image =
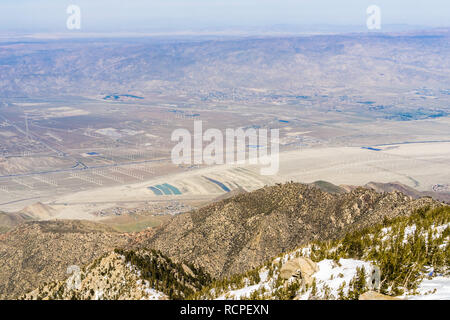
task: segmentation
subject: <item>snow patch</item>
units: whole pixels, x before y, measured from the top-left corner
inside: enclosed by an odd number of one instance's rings
[[[424,279],[417,289],[417,295],[407,295],[403,297],[409,300],[450,300],[450,277],[439,276],[432,279]]]

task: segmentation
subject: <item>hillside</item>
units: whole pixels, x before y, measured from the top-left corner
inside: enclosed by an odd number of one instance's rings
[[[315,241],[272,259],[263,265],[248,272],[217,281],[203,289],[195,298],[202,299],[310,299],[318,300],[327,299],[382,299],[386,300],[395,297],[402,299],[450,299],[450,206],[433,209],[422,208],[409,217],[398,217],[358,231],[346,234],[343,238],[333,241]],[[374,274],[379,273],[379,278]]]
[[[0,234],[6,232],[14,227],[15,227],[23,223],[32,219],[31,217],[25,214],[21,213],[12,213],[0,212]]]
[[[386,193],[378,193],[371,189],[358,188],[348,193],[340,194],[327,193],[315,187],[296,183],[266,187],[253,192],[239,195],[188,213],[179,215],[149,235],[141,238],[137,246],[154,248],[177,260],[192,262],[203,267],[216,278],[243,272],[264,263],[267,259],[311,241],[337,239],[347,232],[360,229],[383,221],[384,219],[407,215],[413,211],[426,205],[435,206],[443,205],[428,198],[415,200],[398,192]]]
[[[421,191],[416,190],[408,186],[398,182],[390,183],[384,183],[370,182],[364,186],[364,187],[373,189],[378,192],[387,192],[398,191],[404,194],[412,197],[416,199],[423,197],[431,197],[436,200],[445,202],[450,204],[450,193],[446,192]]]
[[[0,233],[4,233],[21,224],[28,221],[39,220],[44,220],[49,219],[53,217],[57,214],[57,211],[51,207],[40,202],[34,204],[26,207],[18,212],[0,212]]]
[[[425,208],[417,210],[410,216],[402,216],[356,231],[347,233],[341,238],[331,241],[314,241],[270,259],[265,263],[240,274],[213,281],[203,270],[195,268],[192,264],[175,263],[160,252],[152,250],[117,250],[108,253],[81,269],[79,287],[74,287],[74,278],[44,284],[21,298],[26,299],[202,299],[302,299],[325,300],[329,299],[360,300],[423,299],[449,299],[450,273],[450,207],[446,206],[433,209]]]
[[[82,266],[105,253],[115,248],[125,246],[128,242],[128,237],[118,233],[106,226],[86,221],[43,221],[41,222],[27,222],[5,234],[0,235],[0,299],[9,299],[14,298],[35,288],[41,283],[65,278],[68,267],[75,265]]]
[[[181,298],[194,293],[211,278],[223,279],[229,276],[242,274],[263,264],[270,259],[283,253],[290,252],[303,245],[325,241],[338,241],[350,232],[355,232],[395,218],[406,219],[413,212],[423,207],[438,208],[449,208],[429,198],[413,199],[398,192],[378,193],[371,189],[359,188],[341,194],[325,192],[315,186],[296,183],[288,183],[263,188],[253,192],[239,194],[194,211],[176,216],[157,229],[133,234],[122,234],[105,225],[84,221],[39,221],[27,222],[0,236],[0,298],[15,298],[39,287],[41,291],[33,297],[54,297],[49,293],[55,288],[61,288],[61,281],[67,277],[68,268],[72,266],[83,267],[102,257],[102,265],[117,264],[118,273],[125,272],[130,281],[129,291],[116,291],[103,297],[113,299],[150,298],[154,296],[137,293],[148,289],[158,297]],[[117,254],[123,256],[140,270],[147,270],[148,258],[156,255],[157,262],[171,267],[162,268],[158,280],[167,279],[166,271],[176,270],[177,276],[168,283],[156,283],[145,277],[140,288],[132,284],[136,276],[119,262]],[[90,293],[74,297],[82,299],[93,298],[90,290],[96,291],[95,286],[116,285],[112,279],[110,284],[96,281],[96,276],[87,276],[91,280],[84,284]],[[201,282],[181,280],[185,277],[179,270],[192,275],[183,265],[201,278]],[[58,298],[70,298],[71,293],[59,293]],[[190,282],[192,291],[180,286]],[[147,250],[156,250],[157,254],[146,255]],[[55,281],[51,287],[43,289],[49,281]],[[343,255],[344,259],[362,259]],[[322,260],[329,257],[324,254]]]
[[[325,192],[332,193],[341,194],[347,192],[347,191],[345,188],[338,186],[335,185],[326,181],[316,181],[310,184],[320,189]]]
[[[49,219],[57,215],[57,211],[51,207],[40,202],[38,202],[34,204],[26,207],[22,210],[21,209],[20,213],[25,214],[32,217],[36,220],[42,220]]]
[[[20,298],[23,299],[40,300],[69,299],[96,300],[100,299],[117,300],[152,300],[183,299],[192,294],[206,285],[210,284],[211,280],[208,275],[192,266],[173,263],[170,259],[159,252],[146,250],[128,251],[118,249],[104,255],[80,270],[79,278],[70,278],[65,281],[53,282],[43,285]]]

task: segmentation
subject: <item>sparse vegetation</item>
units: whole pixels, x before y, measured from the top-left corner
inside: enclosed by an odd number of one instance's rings
[[[127,263],[130,263],[138,269],[143,279],[149,281],[150,286],[158,291],[164,292],[171,299],[180,300],[192,295],[203,287],[209,285],[213,279],[201,268],[196,268],[193,264],[186,265],[175,263],[169,258],[160,252],[153,250],[146,252],[137,252],[130,250],[126,250],[116,249],[115,252],[124,256]]]
[[[25,297],[36,299],[114,299],[149,298],[153,297],[172,299],[212,299],[220,297],[228,299],[275,299],[284,300],[304,298],[313,299],[334,299],[353,300],[358,298],[369,289],[368,272],[365,267],[377,266],[381,272],[380,293],[394,296],[414,292],[427,273],[448,275],[450,263],[449,245],[450,229],[450,207],[436,204],[427,200],[431,205],[414,210],[412,214],[402,214],[392,215],[385,211],[382,219],[377,219],[378,223],[367,226],[361,229],[349,227],[349,232],[330,240],[313,240],[295,249],[287,250],[256,268],[251,268],[245,272],[215,279],[210,274],[197,264],[176,262],[158,250],[139,249],[139,245],[133,244],[135,249],[118,249],[98,257],[83,268],[81,274],[82,290],[71,290],[64,281],[58,281],[43,285]],[[310,264],[326,261],[330,268],[337,268],[335,273],[327,275],[326,280],[336,279],[340,284],[339,288],[329,287],[326,281],[310,277],[311,282],[307,282],[295,272],[287,278],[280,276],[281,270],[288,261],[299,257],[307,257]],[[94,224],[85,225],[78,223],[70,225],[58,221],[29,225],[37,227],[45,234],[57,234],[70,238],[72,233],[85,237],[92,237],[104,234],[104,226],[100,227]],[[355,190],[358,197],[365,197],[366,203],[373,201],[377,203],[392,199],[386,196],[371,200],[367,197],[381,197],[369,191]],[[241,202],[248,204],[247,195],[241,195],[233,199],[224,200],[221,205],[229,205]],[[194,223],[205,223],[204,211],[193,212]],[[289,208],[298,201],[284,195],[279,199],[288,202],[282,204],[282,208]],[[348,261],[356,261],[360,264],[352,265],[354,273],[348,273]],[[307,187],[304,192],[323,194],[317,188]],[[272,190],[286,190],[279,186],[275,186]],[[297,188],[297,184],[290,184],[289,188]],[[247,206],[247,215],[251,218],[250,210]],[[344,195],[351,198],[356,195]],[[392,197],[398,197],[393,192]],[[253,203],[259,207],[260,203]]]
[[[431,209],[427,207],[419,209],[409,217],[400,217],[385,221],[381,224],[359,231],[347,234],[343,239],[329,242],[318,242],[311,245],[312,250],[311,257],[314,260],[349,258],[372,261],[380,267],[382,277],[381,282],[381,292],[393,295],[398,295],[416,289],[419,282],[427,270],[432,270],[437,273],[448,273],[450,265],[450,243],[449,239],[450,231],[450,206]],[[439,230],[434,226],[442,226]]]
[[[210,299],[215,298],[228,292],[257,284],[260,280],[252,275],[256,273],[267,272],[268,278],[272,279],[270,292],[259,289],[251,292],[250,299],[290,299],[309,292],[309,299],[329,299],[354,300],[369,289],[367,281],[367,271],[362,267],[356,269],[356,275],[347,285],[344,281],[337,291],[336,297],[331,295],[329,288],[325,285],[319,295],[315,280],[311,286],[300,286],[297,281],[285,282],[278,276],[283,262],[288,256],[293,257],[301,255],[301,252],[309,252],[310,258],[317,262],[327,259],[333,260],[339,266],[339,259],[354,259],[370,261],[381,269],[381,293],[396,296],[406,292],[413,293],[419,283],[431,269],[433,273],[448,275],[450,271],[450,207],[446,206],[432,209],[427,207],[416,210],[412,215],[388,219],[374,226],[358,231],[350,232],[341,239],[329,241],[315,241],[288,254],[283,254],[261,266],[249,272],[213,282],[211,286],[205,288],[194,297],[200,299]],[[338,278],[344,277],[339,273]]]

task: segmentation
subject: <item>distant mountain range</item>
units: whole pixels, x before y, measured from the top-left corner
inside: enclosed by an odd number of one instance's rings
[[[383,88],[383,92],[397,93],[396,89],[441,88],[443,83],[449,83],[450,40],[448,30],[433,30],[429,32],[413,32],[401,34],[389,34],[379,33],[303,36],[226,37],[209,39],[190,37],[161,39],[157,37],[131,38],[60,40],[33,40],[5,42],[0,43],[0,92],[3,97],[35,97],[84,96],[101,98],[114,94],[134,92],[139,97],[163,94],[174,96],[188,94],[192,99],[207,100],[264,101],[273,95],[313,95],[318,88],[349,90],[366,93]]]
[[[393,192],[395,191],[400,192],[415,199],[418,199],[422,197],[430,197],[438,201],[450,203],[450,193],[448,192],[420,191],[399,182],[386,183],[370,182],[362,186],[368,189],[372,189],[379,193],[388,192]],[[315,186],[326,192],[332,193],[336,193],[341,194],[358,188],[358,186],[345,185],[337,186],[328,182],[324,181],[317,181],[311,184]]]

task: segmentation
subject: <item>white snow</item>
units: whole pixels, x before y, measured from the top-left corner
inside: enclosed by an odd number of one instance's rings
[[[432,232],[432,238],[435,239],[439,238],[446,229],[450,227],[450,223],[445,224],[437,226],[433,225],[431,226]],[[417,230],[417,226],[416,225],[412,225],[410,226],[406,226],[404,230],[404,235],[403,242],[405,245],[408,241],[408,238],[415,234]],[[382,236],[381,240],[386,241],[390,239],[391,238],[392,228],[388,227],[389,228],[385,228],[381,229],[380,236]],[[422,236],[426,236],[426,232],[422,231],[420,235]],[[444,244],[446,244],[448,240],[446,239]]]
[[[103,290],[96,290],[95,293],[94,300],[102,300],[103,298],[104,293]]]
[[[340,259],[339,262],[340,266],[332,260],[326,259],[318,262],[319,271],[312,276],[316,279],[316,284],[318,292],[323,291],[325,286],[330,287],[330,293],[336,298],[338,298],[338,292],[343,283],[345,282],[344,292],[347,293],[348,289],[348,285],[352,279],[357,275],[357,268],[365,268],[366,275],[370,273],[373,267],[370,262],[352,259]]]
[[[260,276],[261,282],[267,282],[268,278],[269,270],[262,270],[264,271],[260,272]]]
[[[416,225],[411,225],[413,226],[409,226],[405,227],[404,233],[403,244],[406,244],[408,242],[408,238],[415,233],[417,228]]]
[[[300,252],[301,252],[301,256],[308,257],[310,257],[311,253],[311,248],[309,247],[304,247],[306,248],[302,248]]]
[[[381,230],[380,236],[384,237],[380,240],[382,241],[386,241],[390,238],[389,234],[392,230],[392,228],[390,227],[386,228],[381,229]]]
[[[357,269],[364,267],[366,275],[366,283],[370,283],[370,275],[374,267],[371,262],[352,259],[340,259],[338,263],[332,260],[323,260],[317,263],[320,270],[313,275],[316,281],[317,296],[330,299],[338,299],[341,287],[345,295],[348,295],[349,284],[357,274]],[[299,256],[310,257],[311,253],[311,244],[286,254],[273,260],[273,276],[269,277],[267,269],[263,268],[260,272],[261,283],[250,286],[248,282],[243,282],[246,284],[243,288],[235,289],[229,288],[229,290],[221,295],[217,300],[248,298],[254,292],[263,288],[269,296],[278,288],[273,288],[279,275],[279,271],[277,266],[280,261],[283,264],[292,259]],[[400,298],[417,300],[422,299],[446,299],[450,300],[450,277],[445,277],[438,274],[435,278],[423,280],[415,294],[409,293]],[[419,231],[419,228],[414,224],[405,227],[404,232],[403,243],[407,243],[408,239],[417,232],[425,233],[425,231]],[[432,225],[432,234],[434,239],[440,237],[445,230],[450,227],[450,223],[438,226]],[[389,240],[393,235],[394,231],[392,227],[382,228],[379,235],[383,241]],[[313,289],[309,288],[309,290],[301,295],[300,299],[308,299]],[[442,246],[445,246],[450,240],[447,236]]]
[[[259,283],[251,286],[247,285],[240,289],[235,290],[231,290],[217,298],[216,300],[229,300],[227,299],[238,300],[244,298],[248,298],[253,292],[258,290],[264,287],[266,291],[270,291],[271,289],[270,283],[272,283],[273,279],[268,278],[269,272],[265,267],[259,272],[260,279]],[[243,281],[248,282],[248,278]]]
[[[439,276],[432,279],[424,279],[420,285],[417,291],[419,295],[407,295],[403,297],[409,300],[450,300],[450,277]]]
[[[149,300],[159,300],[166,299],[167,297],[164,293],[157,291],[151,288],[148,288],[144,289],[144,291],[148,296],[144,299]]]
[[[436,226],[431,227],[433,228],[433,239],[436,239],[442,236],[442,233],[448,228],[450,228],[450,223],[448,223],[446,224],[435,227]],[[447,237],[445,244],[446,244],[448,238]]]
[[[239,300],[239,299],[250,296],[252,292],[256,291],[260,288],[260,284],[255,284],[257,285],[247,286],[241,289],[229,291],[227,294],[223,295],[216,299],[216,300],[220,300],[235,299]]]
[[[347,295],[349,282],[357,275],[357,268],[365,267],[366,275],[370,273],[372,269],[372,264],[369,262],[351,259],[340,259],[338,264],[332,260],[323,260],[318,263],[319,271],[312,276],[316,279],[316,287],[320,296],[324,294],[325,287],[329,287],[329,292],[336,300],[338,297],[338,291],[345,281],[344,292]],[[263,269],[260,273],[261,282],[260,283],[234,290],[230,290],[218,297],[217,300],[236,299],[248,298],[254,292],[264,287],[265,291],[269,293],[274,291],[273,285],[276,280],[276,276],[277,272],[274,272],[274,277],[270,278],[268,276],[268,270]],[[301,299],[307,299],[311,291],[310,289],[309,291],[302,295]]]

